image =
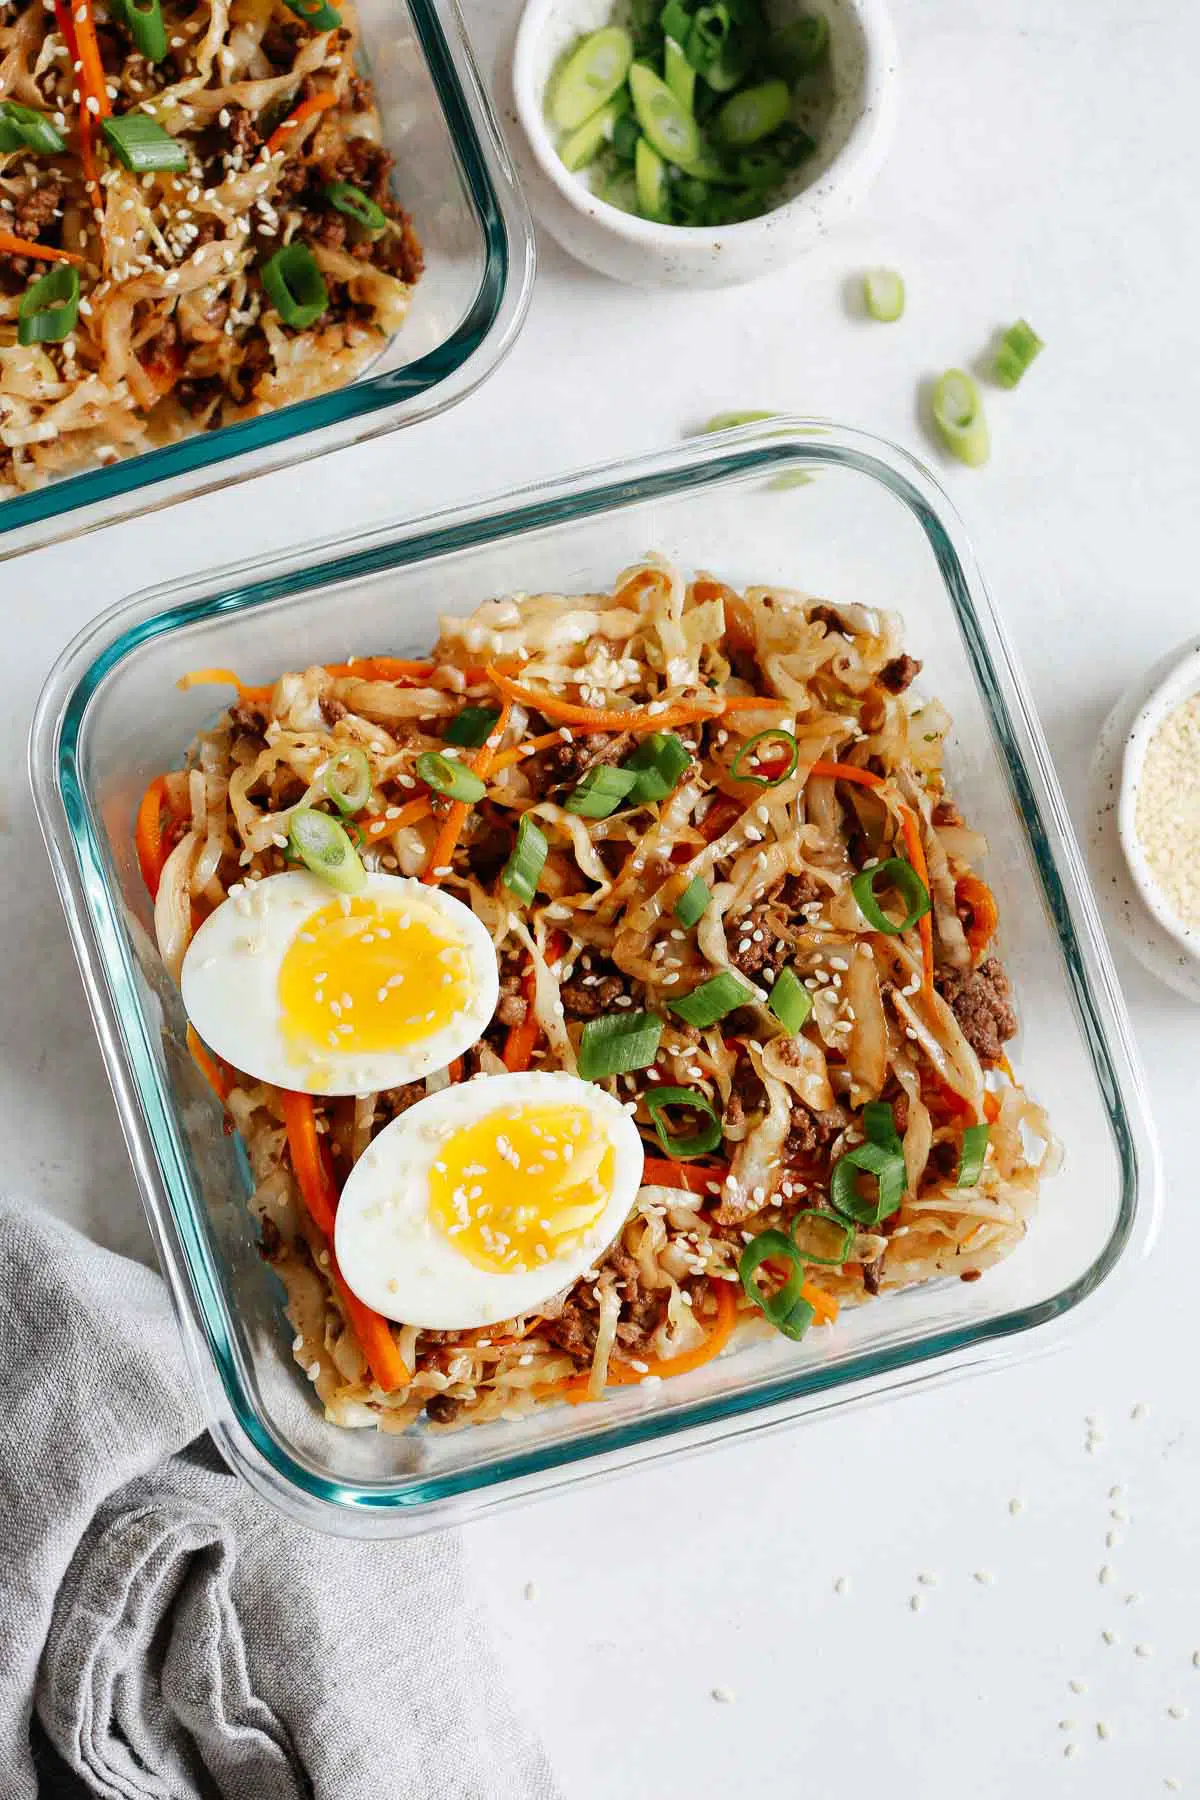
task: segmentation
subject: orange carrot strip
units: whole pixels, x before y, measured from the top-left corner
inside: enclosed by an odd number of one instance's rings
[[[916,816],[908,806],[902,806],[900,810],[901,826],[909,861],[928,893],[929,887],[929,874]],[[934,998],[934,957],[932,912],[927,911],[918,922],[923,964],[923,991],[927,1004],[932,1006]]]
[[[779,697],[750,695],[723,696],[722,710],[726,712],[730,711],[772,709],[791,711],[793,707],[791,703]]]
[[[224,1105],[233,1084],[224,1064],[215,1059],[189,1022],[186,1032],[186,1042],[194,1061],[218,1100]]]
[[[336,677],[349,677],[369,680],[396,681],[408,678],[425,678],[433,673],[436,666],[433,662],[385,657],[362,657],[352,662],[324,666],[326,674]]]
[[[511,748],[497,754],[492,765],[492,773],[496,774],[509,767],[527,760],[529,756],[562,741],[558,730],[530,738]]]
[[[522,993],[527,1005],[524,1020],[509,1028],[501,1057],[510,1072],[521,1072],[529,1067],[541,1030],[534,1014],[534,1001],[536,990],[536,975],[532,966],[523,976]],[[552,968],[559,962],[569,940],[555,932],[547,942],[546,959]]]
[[[702,1196],[708,1193],[709,1183],[721,1183],[728,1172],[728,1164],[722,1164],[715,1167],[703,1167],[666,1158],[646,1157],[643,1168],[643,1183],[680,1188]]]
[[[167,856],[163,843],[162,812],[167,790],[167,777],[161,774],[150,783],[141,800],[136,818],[134,836],[135,848],[143,880],[152,899],[156,898],[162,872]]]
[[[386,837],[407,825],[418,822],[432,813],[432,801],[424,796],[407,802],[395,811],[394,816],[376,815],[358,823],[358,828],[366,841],[373,842]]]
[[[735,1286],[732,1282],[714,1281],[709,1284],[716,1303],[716,1318],[708,1336],[695,1349],[670,1358],[649,1360],[644,1371],[635,1370],[626,1364],[610,1363],[605,1386],[637,1385],[649,1375],[667,1378],[689,1372],[711,1361],[725,1348],[736,1326],[738,1312]],[[587,1401],[588,1373],[569,1377],[560,1387],[565,1397],[572,1405]]]
[[[884,784],[884,779],[871,771],[854,765],[833,762],[817,761],[812,764],[809,773],[816,776],[852,782],[867,787],[878,787]]]
[[[198,685],[228,685],[234,687],[240,701],[257,701],[269,699],[273,690],[272,686],[247,686],[233,670],[222,668],[204,668],[190,671],[179,678],[175,686],[185,692]]]
[[[812,1283],[806,1281],[802,1284],[801,1295],[814,1309],[814,1322],[818,1324],[835,1323],[839,1313],[839,1304],[836,1299]]]
[[[995,1122],[1001,1110],[998,1096],[991,1090],[985,1090],[983,1098],[983,1111],[985,1120],[990,1124]]]
[[[326,89],[303,101],[284,119],[267,140],[266,147],[269,157],[279,153],[286,145],[291,134],[308,119],[338,104],[338,95]]]
[[[644,708],[614,709],[589,708],[566,701],[550,693],[541,694],[515,681],[493,665],[488,665],[487,676],[507,698],[583,730],[658,731],[676,725],[719,716],[722,705],[709,706],[691,702],[682,702],[654,713]]]
[[[82,256],[21,238],[5,230],[0,230],[0,252],[50,262],[80,265],[85,261]]]
[[[1016,1085],[1016,1077],[1010,1061],[1006,1055],[1002,1054],[997,1060],[996,1065],[1004,1074],[1012,1084]]]
[[[112,113],[107,91],[107,81],[97,38],[90,0],[69,0],[73,7],[73,22],[80,69],[79,83],[83,109],[94,118],[104,118]],[[88,107],[86,100],[90,97],[97,101],[97,108]]]
[[[986,883],[972,874],[965,874],[956,882],[955,891],[956,906],[960,913],[965,909],[969,916],[969,922],[965,926],[965,933],[973,960],[977,961],[994,934],[998,923],[998,911],[993,893]]]
[[[447,1073],[450,1084],[456,1084],[462,1080],[465,1069],[464,1057],[455,1057],[448,1066]]]
[[[467,802],[455,801],[448,807],[421,878],[426,884],[437,885],[444,877],[442,872],[450,868],[455,848],[470,808]],[[512,701],[507,697],[488,738],[476,754],[471,765],[472,771],[481,779],[486,779],[492,770],[496,749],[511,719]]]

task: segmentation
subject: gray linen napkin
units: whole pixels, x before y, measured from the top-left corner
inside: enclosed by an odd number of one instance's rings
[[[70,1228],[0,1198],[0,1792],[6,1800],[33,1800],[37,1788],[29,1742],[33,1706],[52,1746],[95,1794],[134,1800],[554,1800],[557,1790],[539,1746],[514,1716],[478,1609],[467,1593],[460,1537],[448,1532],[397,1545],[349,1543],[288,1527],[224,1468],[204,1430],[163,1285],[155,1273],[94,1246]]]

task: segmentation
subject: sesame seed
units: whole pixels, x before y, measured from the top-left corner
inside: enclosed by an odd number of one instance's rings
[[[1099,1571],[1098,1579],[1101,1585],[1107,1585],[1111,1583],[1113,1579],[1113,1572],[1110,1565],[1104,1564]]]
[[[846,1576],[838,1576],[833,1583],[833,1590],[836,1594],[843,1595],[847,1590],[848,1583]]]
[[[1101,1631],[1101,1636],[1106,1645],[1111,1646],[1115,1645],[1120,1642],[1117,1634],[1110,1630],[1106,1629]]]
[[[526,1583],[523,1591],[525,1600],[531,1602],[536,1600],[538,1591],[535,1583],[531,1580]]]
[[[1151,1657],[1153,1653],[1152,1647],[1146,1643],[1139,1643],[1134,1646],[1134,1652],[1136,1656],[1143,1659]]]
[[[1078,1754],[1078,1745],[1074,1743],[1068,1743],[1064,1748],[1064,1757],[1068,1759],[1074,1759]]]
[[[1187,1716],[1187,1710],[1183,1707],[1176,1704],[1167,1705],[1166,1711],[1168,1716],[1175,1720],[1184,1720]]]
[[[1107,1741],[1110,1736],[1110,1730],[1108,1724],[1102,1720],[1096,1721],[1096,1737],[1102,1741]]]
[[[914,1593],[910,1598],[909,1605],[911,1611],[916,1612],[922,1608],[923,1602],[923,1596],[918,1593]]]
[[[732,1704],[735,1698],[733,1692],[725,1686],[714,1686],[711,1690],[711,1696],[714,1701],[721,1704]]]
[[[1087,1686],[1085,1682],[1077,1678],[1071,1678],[1067,1684],[1069,1689],[1076,1694],[1081,1695],[1087,1692]]]
[[[1018,1497],[1014,1497],[1009,1500],[1008,1509],[1010,1515],[1017,1516],[1024,1510],[1024,1501]]]

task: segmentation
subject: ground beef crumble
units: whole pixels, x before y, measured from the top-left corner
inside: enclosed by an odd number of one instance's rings
[[[939,970],[936,977],[937,988],[950,1005],[967,1040],[985,1065],[997,1062],[1003,1053],[1003,1045],[1017,1033],[1017,1020],[1011,1004],[1011,986],[1006,971],[995,956],[986,959],[976,970],[966,973],[952,969]]]

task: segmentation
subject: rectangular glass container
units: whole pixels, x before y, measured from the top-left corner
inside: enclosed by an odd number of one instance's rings
[[[929,474],[907,455],[864,435],[787,419],[596,470],[438,516],[296,551],[267,564],[229,569],[134,597],[88,628],[60,660],[41,698],[30,749],[34,794],[145,1204],[215,1436],[233,1467],[299,1521],[347,1534],[403,1535],[510,1497],[907,1387],[1048,1343],[1080,1302],[1149,1244],[1157,1200],[1157,1158],[1122,1002],[1046,746],[955,514]],[[212,690],[177,691],[176,679],[191,667],[234,667],[246,682],[270,681],[280,670],[370,653],[424,654],[434,636],[433,609],[459,613],[504,592],[608,588],[621,567],[651,548],[738,584],[772,580],[826,597],[903,610],[908,649],[924,661],[921,689],[944,700],[955,720],[946,755],[954,795],[991,844],[985,872],[1000,901],[1000,948],[1012,976],[1021,1029],[1011,1051],[1021,1081],[1047,1105],[1067,1154],[1018,1253],[974,1284],[946,1280],[843,1312],[835,1331],[755,1343],[656,1387],[621,1389],[599,1406],[547,1408],[527,1422],[393,1436],[329,1426],[291,1356],[279,1285],[255,1251],[245,1163],[185,1048],[181,1002],[159,965],[131,835],[136,805],[150,777],[179,763],[186,745],[217,706]]]
[[[394,189],[414,221],[427,260],[405,323],[380,356],[353,381],[325,394],[101,467],[83,470],[32,491],[0,500],[0,559],[416,423],[462,399],[492,372],[516,339],[527,308],[534,272],[534,238],[529,214],[475,66],[455,0],[358,0],[363,58],[374,85],[384,145],[395,157]]]

